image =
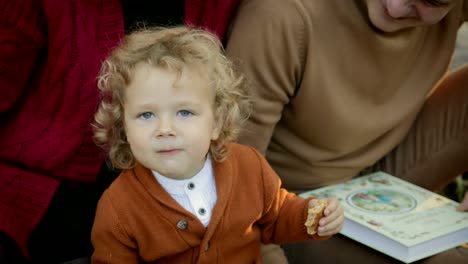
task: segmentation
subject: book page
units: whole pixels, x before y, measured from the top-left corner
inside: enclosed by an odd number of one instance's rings
[[[340,200],[345,210],[345,217],[360,224],[404,245],[409,246],[415,245],[441,235],[453,232],[468,227],[468,213],[456,212],[457,203],[447,198],[382,172],[369,175],[354,179],[345,183],[322,188],[301,194],[304,197],[314,195],[322,198],[335,196]]]

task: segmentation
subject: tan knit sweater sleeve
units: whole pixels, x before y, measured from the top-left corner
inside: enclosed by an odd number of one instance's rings
[[[297,6],[299,1],[289,0],[279,1],[257,0],[245,0],[239,8],[227,46],[227,54],[245,75],[249,93],[253,104],[253,112],[244,131],[240,138],[240,142],[256,147],[264,155],[269,143],[275,126],[281,117],[283,108],[295,94],[295,90],[302,77],[302,66],[304,55],[304,28],[303,17]]]

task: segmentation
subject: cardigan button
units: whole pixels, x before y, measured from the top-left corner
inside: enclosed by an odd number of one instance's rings
[[[180,219],[179,221],[178,219],[177,226],[180,230],[186,230],[188,227],[188,221],[185,219]]]

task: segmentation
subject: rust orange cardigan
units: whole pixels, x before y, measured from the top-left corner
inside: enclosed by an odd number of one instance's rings
[[[92,234],[92,240],[95,251],[92,258],[92,263],[123,263],[127,264],[143,262],[154,263],[260,263],[260,243],[273,243],[280,244],[291,241],[323,238],[308,235],[304,223],[307,217],[308,201],[280,188],[280,179],[264,159],[254,148],[232,143],[229,156],[223,163],[213,162],[213,167],[218,197],[209,226],[205,228],[196,217],[181,207],[163,188],[156,180],[151,171],[139,165],[134,169],[124,171],[103,194],[99,203]]]

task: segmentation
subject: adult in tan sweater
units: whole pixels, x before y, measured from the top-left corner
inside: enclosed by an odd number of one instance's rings
[[[282,189],[279,178],[260,153],[252,147],[233,143],[245,117],[246,100],[241,88],[242,80],[233,72],[231,64],[222,53],[221,43],[215,36],[205,31],[182,27],[141,31],[130,34],[105,62],[99,78],[99,87],[104,98],[96,115],[96,140],[106,147],[113,165],[124,170],[100,198],[92,231],[93,252],[92,263],[184,263],[261,263],[260,243],[281,243],[311,239],[322,240],[338,232],[343,224],[343,209],[336,198],[328,198],[324,204],[318,199],[303,199]],[[323,204],[319,210],[314,210],[318,204]]]
[[[287,189],[298,192],[344,181],[363,173],[382,170],[431,190],[437,190],[468,169],[468,66],[459,70],[450,77],[444,78],[451,61],[459,26],[468,19],[468,0],[244,0],[235,19],[227,46],[228,56],[236,62],[246,75],[250,85],[254,108],[246,130],[239,141],[254,146],[265,155]],[[336,263],[352,261],[358,263],[391,263],[395,260],[339,235],[322,244],[309,242],[286,245],[287,254],[291,263]],[[468,260],[468,249],[457,248],[424,260],[428,263],[456,263]],[[265,263],[282,263],[286,260],[276,251],[266,247],[264,254]]]

